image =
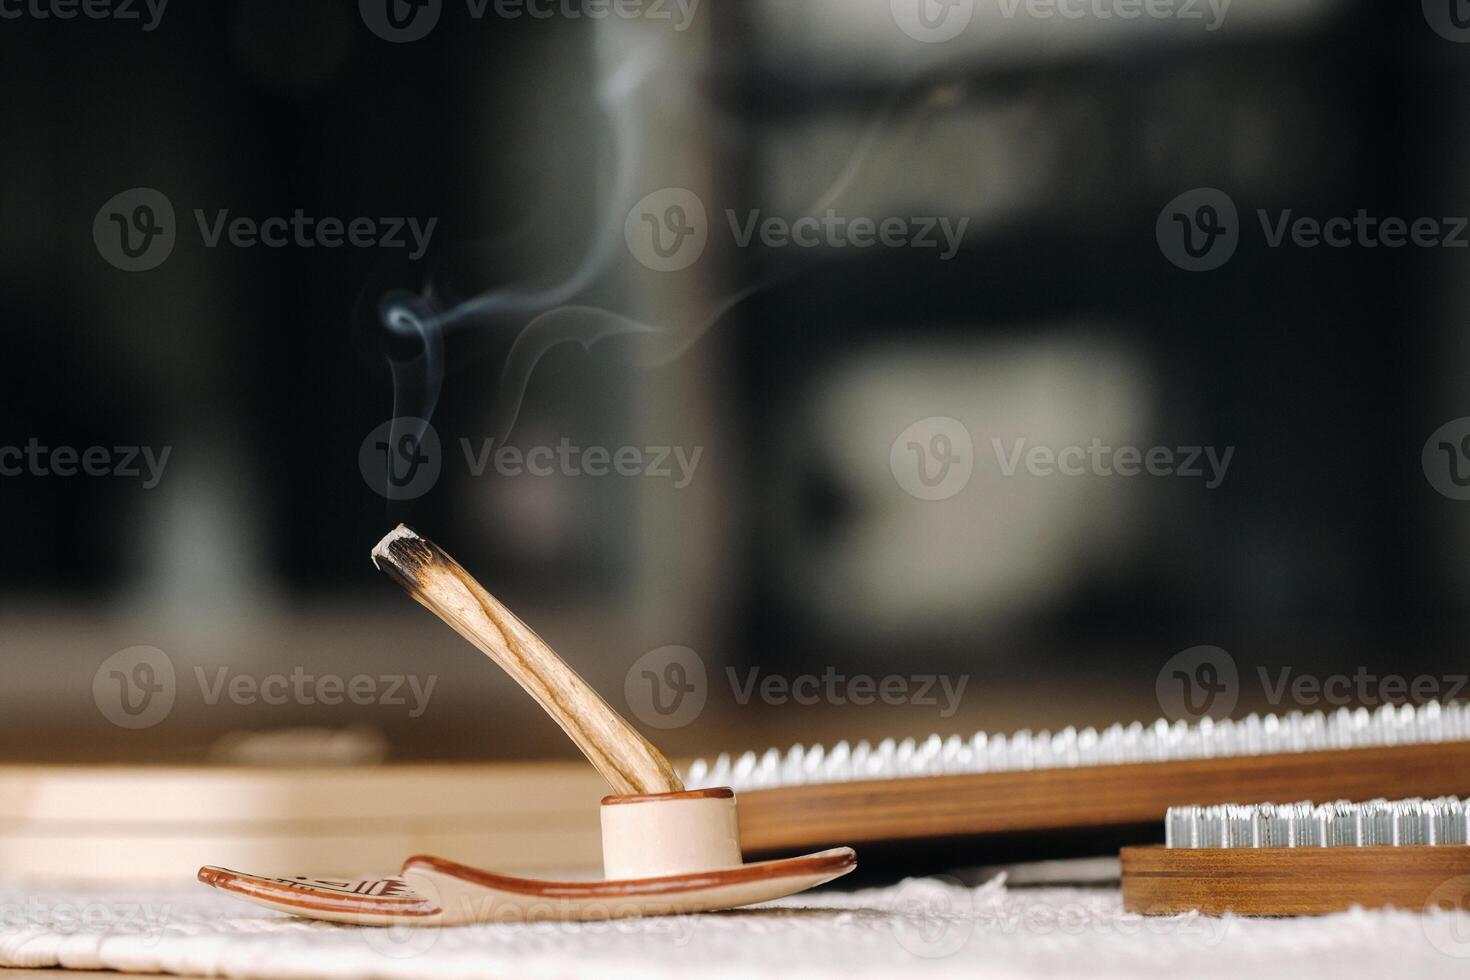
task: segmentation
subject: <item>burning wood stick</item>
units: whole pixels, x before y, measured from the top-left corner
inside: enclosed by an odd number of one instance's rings
[[[445,551],[402,524],[381,540],[371,553],[375,565],[506,671],[555,719],[617,794],[658,794],[683,791],[683,784],[666,758],[623,719],[531,629],[494,598]]]

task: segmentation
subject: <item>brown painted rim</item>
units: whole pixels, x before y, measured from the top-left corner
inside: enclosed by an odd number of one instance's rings
[[[579,900],[686,893],[754,881],[809,876],[825,876],[825,881],[840,876],[856,867],[856,853],[850,848],[842,847],[803,856],[741,865],[728,868],[666,876],[623,880],[570,882],[529,879],[496,874],[431,856],[421,855],[412,857],[404,864],[403,871],[427,870],[445,874],[473,884],[505,892],[548,898]]]
[[[419,895],[387,897],[375,896],[355,896],[331,892],[308,885],[291,886],[259,876],[206,865],[198,871],[198,880],[208,885],[254,899],[308,911],[414,917],[437,916],[443,911],[435,904]]]
[[[678,800],[709,798],[734,798],[734,790],[728,787],[713,788],[656,794],[611,795],[603,797],[600,802],[604,806]]]

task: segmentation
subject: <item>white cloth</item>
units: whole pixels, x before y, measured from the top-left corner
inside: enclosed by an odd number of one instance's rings
[[[0,886],[0,965],[258,978],[626,977],[631,978],[920,976],[1185,978],[1397,976],[1464,977],[1470,970],[1470,913],[1360,911],[1313,919],[1252,919],[1188,916],[1146,919],[1123,913],[1116,888],[1007,888],[1000,878],[975,889],[947,879],[914,879],[883,889],[814,892],[751,909],[709,914],[597,923],[498,924],[440,929],[370,929],[311,922],[259,909],[204,888],[118,893],[48,890],[10,883]]]

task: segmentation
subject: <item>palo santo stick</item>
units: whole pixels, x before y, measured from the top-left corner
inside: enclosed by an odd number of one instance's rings
[[[684,786],[668,760],[621,717],[530,628],[509,611],[441,548],[401,524],[372,550],[374,564],[506,671],[553,717],[618,795],[681,792]]]

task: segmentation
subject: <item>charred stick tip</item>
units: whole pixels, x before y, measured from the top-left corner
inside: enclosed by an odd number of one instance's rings
[[[442,553],[433,543],[405,525],[401,524],[386,535],[372,550],[371,558],[375,566],[404,588],[412,591],[418,587],[423,571],[436,562],[436,553]]]

